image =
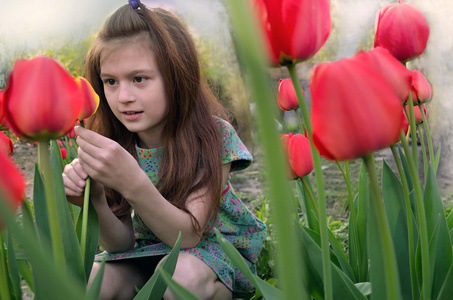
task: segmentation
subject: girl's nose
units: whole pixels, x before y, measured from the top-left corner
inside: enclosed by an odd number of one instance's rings
[[[130,102],[134,101],[134,98],[131,87],[129,85],[125,84],[120,84],[119,89],[118,101],[124,103]]]

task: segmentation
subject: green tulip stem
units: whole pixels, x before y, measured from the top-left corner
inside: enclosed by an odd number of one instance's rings
[[[341,172],[346,184],[348,192],[348,202],[350,214],[350,220],[351,224],[350,225],[352,229],[352,233],[354,236],[354,240],[356,249],[359,249],[359,241],[356,222],[357,222],[357,219],[352,192],[349,170],[349,165],[347,161],[345,161],[345,171],[338,160],[336,163]],[[359,254],[356,250],[356,258],[358,262],[359,260]],[[349,240],[351,241],[351,237]]]
[[[299,81],[296,68],[294,64],[289,64],[287,66],[296,94],[302,114],[305,126],[307,131],[312,153],[315,170],[315,174],[317,186],[318,197],[319,221],[322,255],[324,294],[326,300],[333,300],[332,276],[330,256],[329,237],[328,231],[327,216],[325,195],[324,188],[324,181],[322,172],[320,156],[314,145],[312,137],[312,126],[309,113]]]
[[[299,178],[301,181],[307,193],[312,204],[316,214],[319,219],[319,211],[316,200],[308,183],[307,175],[303,177]],[[309,213],[308,211],[307,213]]]
[[[84,263],[85,259],[86,245],[87,233],[88,223],[89,201],[91,183],[91,180],[89,176],[86,180],[86,182],[84,194],[84,199],[82,213],[82,220],[81,235],[81,239],[80,241],[81,247],[82,260]],[[80,122],[81,127],[85,127],[84,121],[82,119]]]
[[[415,169],[418,175],[418,158],[417,139],[416,126],[414,112],[414,108],[412,98],[412,92],[410,92],[408,102],[409,111],[407,112],[409,123],[410,132],[411,136],[412,156],[415,163]]]
[[[226,4],[237,43],[238,53],[247,70],[247,81],[250,85],[252,98],[256,103],[259,140],[263,148],[265,166],[268,173],[269,195],[273,225],[276,233],[276,264],[279,281],[283,294],[282,300],[299,299],[310,299],[307,288],[308,284],[305,275],[307,269],[301,253],[301,247],[299,243],[295,243],[299,236],[296,227],[295,220],[288,216],[293,216],[293,194],[288,181],[283,149],[274,120],[274,112],[272,108],[275,101],[271,96],[267,74],[267,59],[254,16],[251,11],[247,1],[228,0]]]
[[[438,173],[437,172],[437,164],[434,164],[434,153],[431,135],[430,132],[429,125],[425,114],[423,108],[422,104],[419,104],[420,111],[422,116],[424,129],[427,137],[428,151],[429,151],[430,161],[433,168],[434,174]]]
[[[0,232],[0,281],[0,286],[3,288],[0,288],[0,299],[4,299],[7,300],[11,299],[10,288],[10,286],[8,280],[8,270],[6,262],[7,258],[6,257],[6,252],[4,248],[3,234],[4,233]],[[8,250],[13,252],[13,249]]]
[[[430,299],[430,273],[429,250],[427,223],[424,205],[423,195],[418,176],[418,172],[415,166],[415,162],[411,159],[410,154],[410,150],[408,144],[406,140],[403,131],[400,134],[400,140],[403,146],[404,151],[406,155],[414,187],[416,212],[419,225],[418,228],[420,238],[421,256],[422,280],[422,294],[421,299]]]
[[[385,258],[378,262],[383,264],[385,276],[384,277],[387,295],[386,299],[399,299],[400,291],[396,257],[386,214],[376,173],[376,168],[373,153],[366,155],[363,158],[367,171],[370,182],[371,191],[370,206],[370,216],[375,221],[370,223],[377,226],[375,231],[381,247],[382,255]]]
[[[424,135],[421,129],[419,124],[417,124],[416,127],[420,141],[422,149],[422,155],[424,170],[424,181],[426,185],[426,183],[428,172],[428,162],[426,152],[426,147],[424,141]],[[432,160],[431,161],[432,163]]]
[[[85,259],[86,245],[87,233],[88,221],[89,201],[91,180],[89,176],[86,180],[86,184],[84,194],[84,199],[82,213],[83,213],[82,217],[81,238],[81,248],[82,260],[84,263]]]
[[[56,198],[54,192],[54,186],[55,184],[52,177],[52,173],[50,163],[50,157],[48,148],[49,142],[47,141],[39,141],[38,144],[39,160],[41,163],[41,171],[44,177],[44,184],[46,197],[46,204],[48,216],[51,237],[51,241],[55,263],[63,269],[65,265],[64,251],[58,218],[57,209]]]
[[[297,117],[298,122],[301,134],[304,134],[305,127],[304,123],[301,118],[299,113],[299,109],[295,109],[295,113]]]
[[[413,227],[412,212],[411,204],[410,200],[409,189],[406,176],[404,172],[400,158],[396,150],[395,144],[390,146],[393,155],[400,177],[401,182],[402,184],[405,203],[406,220],[407,224],[408,236],[408,243],[409,253],[410,269],[411,273],[410,274],[412,286],[412,295],[417,295],[417,286],[415,264],[415,251],[414,247],[415,245],[413,233],[414,231]]]

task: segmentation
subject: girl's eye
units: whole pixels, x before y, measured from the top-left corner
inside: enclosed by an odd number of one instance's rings
[[[113,79],[107,79],[106,81],[105,79],[105,84],[110,85],[111,85],[111,86],[115,84],[115,80]]]
[[[146,79],[144,77],[136,76],[135,78],[134,76],[134,81],[138,83],[140,83],[144,81]]]

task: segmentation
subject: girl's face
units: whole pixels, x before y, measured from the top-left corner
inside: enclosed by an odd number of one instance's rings
[[[156,148],[162,146],[161,135],[165,123],[168,110],[168,106],[163,79],[156,63],[155,56],[153,52],[148,48],[146,39],[143,41],[138,40],[130,43],[118,43],[112,42],[113,48],[105,54],[101,54],[101,72],[100,76],[103,83],[105,95],[109,106],[116,117],[129,131],[137,133],[139,140],[139,146],[146,148]]]

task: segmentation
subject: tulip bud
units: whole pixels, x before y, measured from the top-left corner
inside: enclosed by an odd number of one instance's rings
[[[411,70],[412,76],[412,85],[411,89],[412,93],[412,99],[414,103],[414,104],[425,103],[431,100],[433,91],[432,92],[432,87],[426,78],[423,74],[423,73],[418,70],[413,70],[412,72]]]
[[[92,87],[91,85],[85,78],[81,77],[77,77],[75,80],[83,93],[84,97],[84,102],[82,110],[78,117],[78,120],[83,120],[95,113],[99,105],[99,101],[100,101],[99,97]]]
[[[308,139],[304,136],[300,134],[283,134],[281,138],[284,148],[287,153],[290,169],[290,177],[293,179],[301,178],[309,174],[313,170],[314,166],[312,154],[310,144]]]
[[[268,47],[271,60],[275,65],[283,65],[290,64],[307,59],[316,54],[326,41],[330,33],[332,26],[330,11],[330,4],[328,0],[289,0],[285,1],[277,0],[254,0],[254,9],[257,15],[266,43]]]
[[[334,160],[348,160],[364,156],[376,150],[387,147],[398,141],[404,116],[400,101],[393,91],[391,87],[381,75],[368,65],[352,59],[342,59],[336,62],[319,64],[313,69],[310,84],[312,103],[313,142],[322,156]]]
[[[400,61],[406,61],[421,55],[425,50],[429,36],[430,30],[429,25],[424,15],[414,6],[410,4],[404,3],[400,0],[397,4],[390,4],[379,11],[376,16],[375,29],[375,36],[374,47],[380,46],[387,49],[392,55]]]
[[[3,100],[4,116],[8,125],[18,137],[22,137],[33,140],[46,140],[59,138],[67,133],[73,126],[82,108],[83,102],[83,96],[81,91],[71,75],[53,59],[41,56],[28,60],[17,60],[9,77]]]
[[[291,80],[292,79],[280,79],[277,97],[277,103],[280,109],[284,111],[294,110],[299,108],[299,105],[297,97],[294,86]],[[302,88],[302,93],[304,93],[303,89]]]
[[[13,144],[11,140],[2,132],[0,130],[0,151],[1,151],[11,156],[13,155]]]
[[[66,159],[67,155],[67,150],[66,148],[62,148],[60,149],[61,155],[63,160]]]
[[[420,108],[419,106],[414,106],[414,115],[415,123],[418,124],[422,123],[423,121],[423,117],[421,113]],[[426,119],[427,115],[427,111],[425,106],[423,103],[422,108],[423,106],[423,111]],[[406,110],[409,111],[409,107],[407,106],[406,105]]]
[[[23,175],[22,175],[8,155],[2,151],[0,151],[0,170],[2,170],[0,173],[0,201],[6,201],[6,204],[11,208],[11,212],[15,212],[22,202],[23,202],[25,189],[25,183]],[[0,219],[0,231],[3,227],[2,222]]]
[[[401,104],[404,104],[407,100],[410,91],[412,79],[412,75],[410,71],[385,49],[381,47],[377,47],[366,52],[362,51],[357,53],[352,59],[368,64],[382,76],[392,88],[394,92],[400,100]]]

